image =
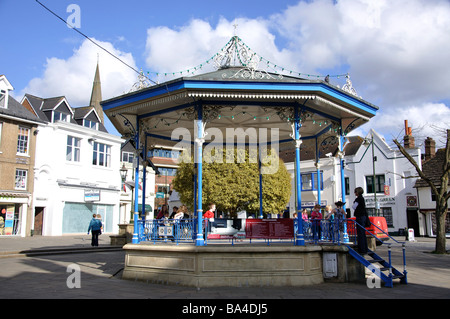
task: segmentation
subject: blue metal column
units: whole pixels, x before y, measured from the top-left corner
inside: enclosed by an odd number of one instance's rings
[[[340,134],[340,152],[339,156],[340,160],[341,185],[342,198],[342,202],[346,203],[346,197],[345,193],[346,193],[345,187],[345,183],[344,162],[344,142],[345,138],[341,127]],[[349,243],[349,239],[347,231],[347,223],[345,219],[344,223],[343,236],[343,242],[345,243]],[[343,209],[346,210],[346,204],[344,204]]]
[[[194,160],[194,167],[193,182],[194,190],[193,195],[194,199],[194,215],[197,210],[197,175],[196,173],[198,169],[197,166],[196,160]],[[195,218],[195,216],[192,216],[192,218]],[[196,153],[196,150],[195,151]]]
[[[316,160],[317,178],[317,182],[318,200],[318,204],[321,205],[321,185],[320,170],[320,166],[319,162],[320,160],[320,156],[318,144],[318,139],[316,136]]]
[[[202,226],[203,222],[202,211],[203,213],[202,206],[202,146],[204,141],[203,122],[203,109],[201,103],[198,106],[198,119],[196,124],[197,126],[197,137],[195,141],[196,146],[197,150],[197,166],[198,174],[197,172],[198,179],[197,186],[198,188],[197,197],[198,195],[197,213],[198,230],[197,231],[196,246],[204,246],[205,242],[203,236],[203,231]]]
[[[300,162],[300,146],[302,141],[300,139],[300,135],[299,131],[301,126],[299,114],[299,106],[296,104],[294,108],[294,132],[293,136],[295,141],[295,161],[296,183],[297,205],[297,234],[296,245],[300,245],[304,246],[305,244],[303,230],[303,223],[301,205],[301,185]]]
[[[259,201],[260,205],[259,210],[259,218],[262,219],[263,219],[263,188],[262,184],[261,161],[261,157],[262,155],[261,150],[259,145],[258,150],[259,154],[258,158],[259,172]]]
[[[145,229],[145,207],[146,201],[145,203],[146,185],[146,177],[147,171],[146,173],[147,161],[147,136],[145,136],[144,150],[143,159],[145,161],[146,165],[143,165],[143,175],[142,194],[142,203],[141,218]]]
[[[139,242],[139,231],[138,226],[139,228],[138,222],[139,216],[138,207],[138,203],[139,181],[139,120],[137,120],[136,126],[135,141],[135,145],[137,153],[136,160],[135,177],[134,198],[134,229],[133,233],[132,242],[134,244],[138,244]]]

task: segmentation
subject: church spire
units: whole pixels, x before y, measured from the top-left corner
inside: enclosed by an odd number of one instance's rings
[[[100,104],[101,100],[102,100],[101,85],[99,69],[99,63],[97,60],[97,65],[94,80],[93,85],[90,102],[90,106],[94,108],[99,116],[101,123],[104,123],[104,117],[103,110]]]

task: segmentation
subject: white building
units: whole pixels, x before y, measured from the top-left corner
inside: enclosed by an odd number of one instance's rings
[[[364,195],[369,216],[381,216],[385,217],[390,232],[397,232],[406,228],[410,228],[415,223],[413,219],[418,218],[418,208],[413,199],[417,197],[417,193],[414,187],[416,171],[413,165],[396,149],[390,147],[375,131],[371,130],[365,139],[361,139],[360,145],[354,155],[345,155],[345,174],[348,186],[347,194],[347,203],[353,203],[355,196],[353,192],[356,187],[363,187]],[[405,135],[405,148],[421,167],[421,149],[415,146],[411,135]],[[375,193],[373,185],[375,175]]]
[[[119,220],[121,224],[127,224],[133,219],[135,195],[135,182],[134,180],[136,164],[136,152],[134,146],[129,142],[127,142],[121,145],[121,168],[125,168],[127,171],[126,178],[122,185],[120,195],[120,216]],[[143,199],[142,196],[145,191],[145,202],[146,219],[153,218],[155,195],[155,171],[150,167],[146,167],[146,179],[145,190],[143,188],[144,184],[143,181],[144,175],[143,162],[142,157],[139,161],[139,178],[138,201],[138,209],[141,213]]]
[[[351,205],[355,199],[354,190],[357,186],[363,188],[369,216],[385,216],[390,232],[397,232],[401,229],[409,228],[416,224],[415,219],[421,218],[418,214],[418,208],[413,199],[417,199],[417,193],[414,188],[415,178],[407,178],[416,175],[415,169],[403,155],[396,149],[391,148],[375,131],[371,130],[366,138],[356,137],[347,137],[347,141],[344,145],[345,161],[344,175],[345,179],[345,197],[347,216],[352,217]],[[320,153],[319,170],[323,180],[320,193],[321,206],[330,205],[334,207],[335,202],[342,199],[341,174],[339,159],[337,157],[338,143],[319,148]],[[310,209],[318,202],[319,196],[317,178],[317,167],[315,157],[315,150],[301,149],[302,201],[302,208]],[[289,153],[294,150],[280,151],[280,156],[284,161],[288,170],[294,177],[294,163],[290,160]],[[408,145],[407,150],[410,154],[420,165],[421,161],[421,150],[413,145]],[[295,211],[295,187],[293,189],[289,205],[290,217]],[[375,194],[372,181],[375,174]],[[408,141],[412,139],[410,135],[405,137]],[[378,206],[375,205],[375,196]]]
[[[105,233],[117,233],[119,221],[119,195],[121,186],[120,169],[120,146],[124,139],[108,133],[102,123],[103,115],[99,102],[101,97],[99,74],[97,67],[90,106],[81,108],[72,108],[65,97],[42,98],[26,94],[22,101],[22,105],[31,110],[41,119],[48,123],[40,126],[37,138],[35,169],[35,190],[33,195],[34,221],[32,228],[36,234],[51,236],[80,233],[86,233],[93,214],[100,214],[103,222]]]

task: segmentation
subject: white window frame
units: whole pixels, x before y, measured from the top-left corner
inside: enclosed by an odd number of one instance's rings
[[[84,119],[83,120],[83,126],[86,127],[91,128],[97,130],[97,127],[98,123],[90,120]]]
[[[109,167],[111,166],[111,146],[106,144],[95,142],[94,141],[93,150],[93,161],[92,163],[94,166]]]
[[[17,154],[20,155],[28,155],[29,153],[30,130],[30,128],[19,126],[18,138],[17,143]],[[28,134],[21,134],[22,132],[26,132]]]
[[[18,190],[26,190],[27,188],[27,176],[28,171],[23,169],[16,169],[15,176],[15,189]]]
[[[80,148],[81,143],[81,139],[68,135],[67,138],[66,157],[66,161],[75,162],[80,162],[81,154],[81,146]],[[69,151],[70,148],[70,153]]]
[[[0,108],[7,108],[7,102],[8,104],[7,98],[8,100],[8,94],[5,93],[8,93],[4,90],[0,90],[0,97],[3,96],[4,96],[4,99],[3,100],[0,99],[0,103]],[[2,103],[1,101],[2,101],[3,101]]]
[[[57,111],[53,111],[53,122],[59,121],[70,122],[70,114],[68,114],[61,112]]]
[[[133,163],[134,157],[134,153],[132,152],[124,152],[126,151],[122,152],[122,162]]]

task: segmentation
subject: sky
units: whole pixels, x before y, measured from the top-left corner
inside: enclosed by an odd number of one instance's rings
[[[187,74],[187,70],[203,64],[194,74],[211,71],[211,65],[206,62],[226,44],[235,34],[265,61],[270,61],[270,71],[302,73],[320,76],[348,74],[359,97],[379,107],[378,113],[371,121],[354,131],[352,135],[364,136],[373,128],[389,142],[393,138],[403,139],[404,131],[404,119],[408,121],[419,146],[427,136],[434,137],[442,146],[442,129],[450,128],[450,0],[444,0],[245,0],[212,1],[74,0],[0,0],[0,19],[3,29],[0,45],[0,73],[5,75],[14,88],[12,94],[19,102],[26,93],[46,98],[65,95],[73,108],[89,105],[96,64],[99,61],[103,100],[129,92],[141,71],[156,82],[163,82]],[[74,30],[68,27],[65,22],[72,24],[78,30],[118,58],[113,57]],[[331,76],[331,84],[343,86],[346,77]],[[110,133],[118,134],[108,120],[106,127]],[[44,8],[40,3],[58,15],[61,20]]]

